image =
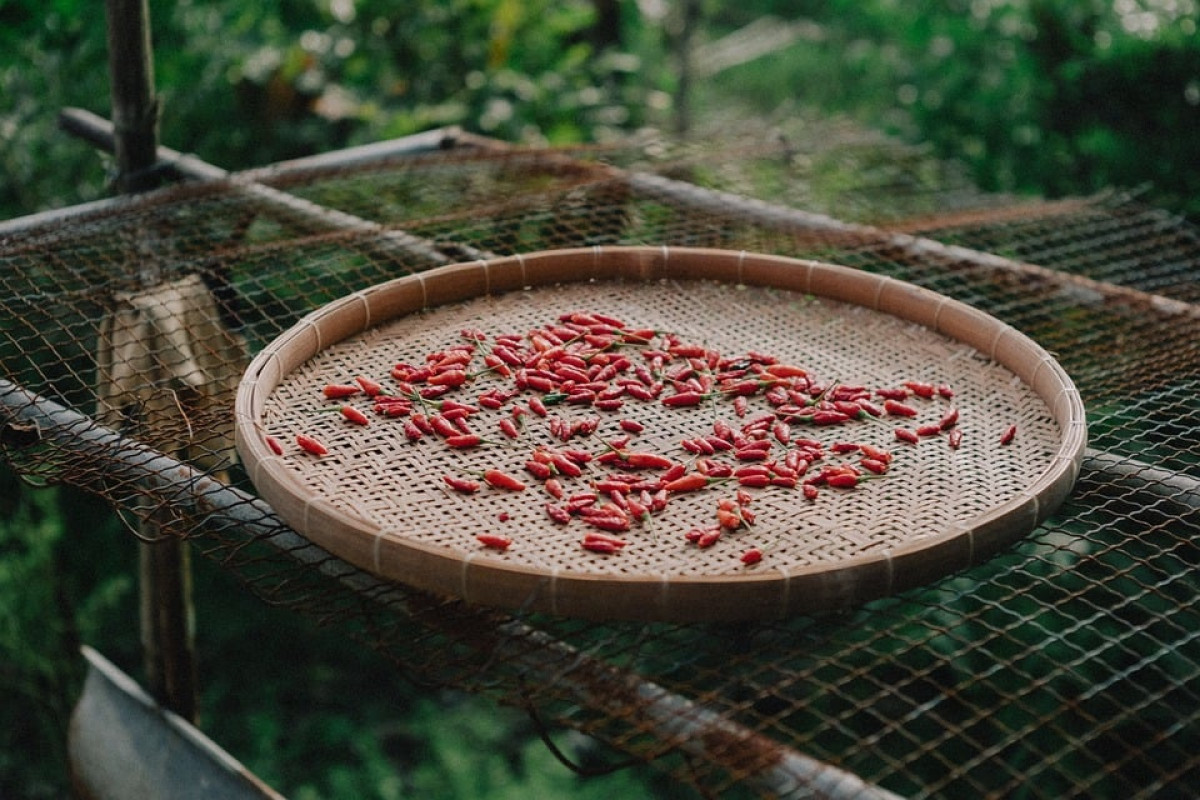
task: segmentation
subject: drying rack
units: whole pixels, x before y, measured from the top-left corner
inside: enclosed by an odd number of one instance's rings
[[[154,191],[0,223],[1,439],[5,463],[26,476],[79,486],[152,523],[157,535],[216,561],[264,600],[334,627],[386,657],[404,674],[529,710],[546,724],[580,731],[703,792],[800,797],[1181,796],[1200,780],[1200,547],[1200,240],[1194,227],[1120,192],[1048,202],[985,194],[922,152],[835,122],[808,120],[781,136],[761,128],[689,148],[661,141],[580,150],[524,149],[448,129],[234,174],[160,147],[159,167],[181,181]],[[231,448],[237,353],[250,357],[313,308],[382,281],[445,264],[546,249],[600,245],[707,247],[816,259],[901,279],[969,304],[1013,326],[1053,353],[1079,389],[1088,414],[1089,443],[1073,493],[1034,533],[977,566],[898,594],[830,613],[735,625],[585,621],[543,613],[495,611],[378,580],[297,536],[253,491]],[[140,359],[113,359],[123,318],[142,324]],[[835,195],[815,195],[808,176],[835,167],[853,176]],[[70,116],[104,144],[106,124],[80,111]],[[114,375],[115,362],[137,364],[132,377]]]

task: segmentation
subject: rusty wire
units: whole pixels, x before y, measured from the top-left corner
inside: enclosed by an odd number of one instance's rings
[[[292,164],[93,206],[47,224],[8,225],[0,236],[0,312],[4,458],[23,475],[82,486],[132,513],[154,516],[265,599],[343,631],[385,655],[408,676],[534,710],[538,719],[584,732],[713,794],[741,785],[769,796],[829,779],[847,796],[881,787],[906,797],[1021,796],[1180,796],[1200,779],[1200,547],[1200,410],[1200,240],[1191,226],[1118,193],[1053,203],[974,193],[954,170],[931,169],[925,155],[887,141],[810,127],[735,148],[712,145],[661,154],[653,147],[581,153],[500,149],[464,137],[452,150],[347,163]],[[1088,406],[1091,450],[1074,494],[1049,521],[1011,550],[964,574],[838,614],[745,626],[596,624],[561,618],[492,612],[380,583],[301,540],[256,499],[227,446],[231,394],[182,398],[180,415],[147,415],[134,404],[106,427],[96,426],[97,339],[114,298],[143,286],[147,269],[164,281],[198,274],[217,300],[222,323],[257,351],[305,312],[354,290],[449,259],[594,244],[701,245],[819,258],[901,278],[979,307],[1020,329],[1057,355]],[[358,224],[318,226],[273,202],[273,192],[332,209]],[[860,179],[835,192],[816,193],[814,175],[831,165]],[[176,378],[159,388],[182,397]]]

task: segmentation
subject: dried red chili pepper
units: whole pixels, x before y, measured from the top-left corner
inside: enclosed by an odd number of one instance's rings
[[[370,421],[368,417],[360,410],[350,405],[344,405],[340,408],[340,412],[345,419],[354,424],[362,426],[369,425]]]
[[[317,456],[323,456],[329,453],[325,445],[314,437],[304,434],[298,434],[296,437],[296,442],[299,447],[311,454]]]
[[[629,466],[636,469],[660,469],[667,470],[673,467],[677,462],[670,458],[665,456],[653,453],[637,452],[633,452],[624,454],[624,462]]]
[[[486,547],[499,550],[506,550],[511,546],[513,542],[511,538],[497,534],[485,533],[476,535],[476,539]]]
[[[718,508],[716,514],[719,525],[728,530],[735,530],[742,526],[742,518],[737,512],[731,509]]]
[[[448,436],[444,439],[444,443],[448,446],[455,449],[469,449],[477,446],[483,442],[482,438],[477,434],[456,434],[458,435]]]
[[[531,459],[524,462],[524,469],[536,478],[543,481],[551,478],[554,473],[552,467],[546,463]]]
[[[663,487],[669,492],[683,492],[696,491],[704,488],[708,486],[710,482],[710,478],[698,473],[690,473],[674,480],[666,482]]]
[[[465,478],[451,475],[443,475],[442,480],[449,486],[457,491],[464,493],[473,493],[478,491],[482,487],[479,482]]]
[[[492,468],[484,471],[482,476],[484,481],[493,487],[513,491],[524,491],[526,486],[522,481],[498,469]]]
[[[952,449],[956,449],[960,446],[963,436],[962,429],[956,428],[949,432],[948,444]]]
[[[896,428],[894,432],[895,439],[912,444],[917,444],[919,440],[918,436],[914,431],[904,428]]]
[[[365,376],[360,375],[355,377],[355,381],[365,394],[371,397],[375,397],[383,393],[383,387],[380,383]]]
[[[571,519],[571,515],[569,511],[562,506],[550,503],[545,503],[544,508],[548,517],[559,524],[568,524]]]
[[[349,397],[360,393],[361,389],[359,386],[352,384],[326,384],[322,390],[325,397],[329,399],[339,399]]]
[[[696,406],[703,402],[706,397],[704,393],[693,391],[684,391],[672,395],[668,395],[662,398],[663,405],[676,408]]]
[[[1001,445],[1009,445],[1014,439],[1017,432],[1017,425],[1012,423],[1004,432],[1001,436],[999,441]]]
[[[283,456],[283,448],[280,442],[274,437],[270,435],[265,435],[264,440],[269,449],[276,455]]]
[[[752,547],[743,552],[740,557],[740,561],[744,564],[748,566],[756,564],[762,561],[764,555],[762,550],[756,547]]]
[[[581,542],[581,547],[586,550],[600,554],[609,555],[619,552],[623,548],[610,542],[599,540],[590,540],[586,539]]]
[[[447,369],[449,370],[432,375],[427,379],[427,383],[433,386],[440,387],[457,387],[462,385],[467,381],[468,376],[465,370],[457,369]]]
[[[883,474],[887,471],[888,467],[887,463],[876,459],[868,458],[864,458],[858,463],[865,469],[875,474]]]
[[[889,398],[884,401],[884,409],[887,414],[894,416],[915,417],[918,415],[918,411],[914,408],[898,401]]]

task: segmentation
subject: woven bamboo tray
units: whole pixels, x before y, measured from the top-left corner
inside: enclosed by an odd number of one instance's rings
[[[1018,331],[969,306],[899,281],[834,265],[743,253],[679,248],[597,248],[539,253],[450,266],[373,286],[323,307],[283,334],[252,361],[236,399],[237,445],[254,486],[288,523],[323,549],[387,579],[479,604],[589,618],[689,621],[749,620],[844,607],[931,581],[978,563],[1030,532],[1066,498],[1077,476],[1087,437],[1082,401],[1068,376],[1048,353]],[[743,419],[724,395],[685,409],[627,399],[619,412],[561,403],[548,409],[563,422],[600,418],[596,435],[564,443],[551,433],[548,419],[527,414],[520,440],[506,439],[498,422],[535,393],[527,389],[498,410],[482,409],[468,421],[489,443],[456,451],[432,435],[413,443],[403,434],[402,420],[371,415],[366,397],[330,401],[321,389],[365,376],[395,386],[389,374],[397,363],[423,364],[427,355],[462,342],[461,331],[523,335],[578,309],[618,317],[631,328],[654,328],[728,357],[755,351],[806,368],[816,383],[889,387],[919,381],[951,386],[954,396],[905,401],[920,412],[915,420],[891,418],[828,427],[792,425],[792,436],[873,444],[894,454],[887,474],[848,491],[824,487],[813,501],[796,488],[748,489],[755,520],[702,549],[684,538],[687,530],[712,525],[717,504],[738,489],[731,481],[672,497],[665,508],[621,535],[629,544],[613,555],[582,549],[585,522],[556,523],[544,511],[550,495],[521,467],[537,447],[605,452],[622,418],[645,425],[628,447],[695,463],[680,441],[710,432],[718,417],[736,426],[773,409],[761,396],[751,397]],[[952,406],[960,411],[961,446],[951,449],[944,434],[911,445],[894,439],[894,427],[935,422]],[[528,488],[519,492],[486,487],[472,495],[452,491],[443,475],[470,477],[494,466],[524,479]],[[444,396],[470,405],[488,388],[514,389],[512,379],[479,370],[469,383]],[[609,471],[592,461],[581,478],[562,479],[572,493]],[[295,446],[296,434],[314,435],[329,449],[319,458]],[[337,411],[342,404],[358,405],[372,420],[366,427],[350,423]],[[482,546],[477,534],[505,534],[514,544],[504,551]],[[763,560],[747,566],[740,555],[756,546]],[[1005,446],[999,440],[1011,424],[1019,433]]]

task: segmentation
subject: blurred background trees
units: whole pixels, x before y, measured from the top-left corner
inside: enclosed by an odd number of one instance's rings
[[[739,0],[295,0],[151,0],[156,80],[163,108],[161,141],[228,169],[238,169],[451,124],[528,145],[612,141],[649,127],[683,135],[716,112],[772,119],[794,114],[842,115],[928,147],[965,165],[981,188],[1052,196],[1138,187],[1146,201],[1200,219],[1200,45],[1196,0],[947,0],[918,4],[884,0]],[[385,670],[367,654],[350,653],[231,587],[215,566],[199,563],[202,706],[236,710],[237,719],[206,719],[220,742],[293,797],[516,796],[623,794],[613,783],[577,784],[537,741],[526,720],[481,708],[466,698],[432,698],[379,677]],[[57,797],[65,791],[63,733],[80,676],[79,643],[88,641],[120,664],[137,664],[135,553],[119,522],[87,497],[28,491],[14,475],[0,472],[0,797]],[[103,4],[94,0],[0,0],[0,220],[106,196],[111,163],[57,129],[57,112],[70,105],[108,114],[108,93]],[[239,663],[240,668],[206,676],[203,662]],[[459,734],[476,738],[468,753],[449,740]],[[291,663],[318,665],[299,676]]]

